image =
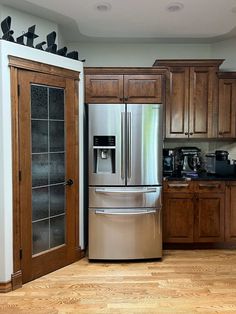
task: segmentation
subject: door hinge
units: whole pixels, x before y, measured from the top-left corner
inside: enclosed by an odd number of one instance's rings
[[[20,255],[20,259],[22,259],[23,252],[22,248],[20,248],[19,255]]]
[[[20,170],[19,172],[19,181],[23,180],[22,179],[22,174]]]
[[[18,98],[20,95],[20,85],[18,84],[17,88]]]

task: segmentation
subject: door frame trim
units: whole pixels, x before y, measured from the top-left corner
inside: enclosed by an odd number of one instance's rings
[[[11,91],[12,133],[12,171],[13,193],[13,267],[13,274],[10,282],[4,283],[4,290],[6,292],[22,287],[22,281],[21,258],[20,254],[21,246],[21,222],[20,199],[20,190],[19,186],[20,182],[20,158],[19,135],[19,111],[18,78],[18,70],[25,70],[58,76],[69,79],[74,79],[74,83],[78,85],[80,72],[75,71],[62,68],[38,62],[11,56],[9,56],[10,77]],[[76,216],[76,253],[75,251],[76,260],[84,256],[79,245],[79,234],[78,230],[79,226],[79,214],[77,211]],[[75,99],[78,99],[78,89],[76,89]],[[76,124],[77,135],[78,133],[78,118]],[[76,107],[76,115],[78,115],[78,104]]]

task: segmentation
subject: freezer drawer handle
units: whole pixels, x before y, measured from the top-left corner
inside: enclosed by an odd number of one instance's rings
[[[151,214],[156,213],[156,210],[146,210],[140,211],[128,212],[122,211],[118,212],[114,212],[107,210],[108,211],[102,210],[97,210],[96,209],[95,214],[104,215],[138,215]]]
[[[149,193],[153,193],[157,192],[157,189],[155,188],[144,189],[136,190],[118,190],[120,189],[114,190],[100,188],[100,189],[98,188],[94,190],[96,191],[94,192],[99,193],[109,193],[126,194],[135,194],[144,193],[142,194]]]

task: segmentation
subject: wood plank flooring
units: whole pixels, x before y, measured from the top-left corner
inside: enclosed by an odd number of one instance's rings
[[[55,314],[70,313],[115,313],[190,313],[236,313],[236,250],[196,250],[192,251],[174,250],[166,250],[162,261],[107,263],[91,263],[85,258],[78,262],[26,284],[22,288],[7,294],[0,294],[0,313],[8,314],[29,313]]]

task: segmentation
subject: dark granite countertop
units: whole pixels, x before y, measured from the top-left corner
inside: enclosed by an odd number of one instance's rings
[[[197,176],[187,176],[183,177],[175,176],[167,176],[163,177],[164,180],[171,181],[184,181],[188,180],[199,181],[236,181],[236,175],[234,176],[222,176],[214,175],[200,174]]]

